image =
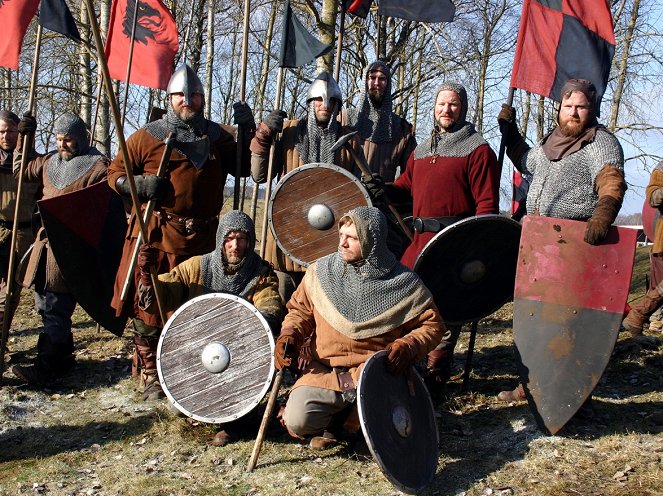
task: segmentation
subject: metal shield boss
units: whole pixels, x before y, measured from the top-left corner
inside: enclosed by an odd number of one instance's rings
[[[522,236],[517,268],[513,318],[514,341],[517,349],[517,365],[530,407],[540,428],[551,434],[557,433],[578,410],[594,390],[608,363],[617,338],[630,286],[636,242],[637,230],[611,226],[607,239],[594,247],[583,240],[586,227],[585,222],[537,216],[526,216],[523,221]]]
[[[312,163],[297,168],[284,176],[275,187],[268,206],[268,219],[272,234],[281,250],[293,261],[303,266],[307,266],[319,258],[336,251],[338,247],[338,233],[337,224],[341,217],[350,210],[359,206],[371,205],[369,194],[359,180],[349,172],[332,164]]]
[[[395,375],[388,372],[386,364],[387,355],[386,351],[379,351],[370,357],[365,363],[360,375],[357,391],[357,404],[361,427],[367,444],[380,468],[389,481],[401,491],[412,494],[417,494],[433,480],[437,469],[439,437],[431,399],[423,380],[413,368],[410,381],[405,374]]]
[[[512,298],[521,228],[519,223],[509,218],[497,215],[482,215],[465,218],[447,227],[433,237],[426,245],[415,262],[414,269],[432,293],[436,304],[445,323],[458,324],[478,320],[494,312]]]
[[[127,228],[126,216],[122,199],[103,181],[82,189],[38,202],[41,218],[48,236],[48,243],[68,288],[82,308],[100,325],[118,336],[122,335],[126,322],[126,317],[117,317],[110,303],[113,296],[115,279],[120,262]]]
[[[212,293],[193,298],[176,310],[166,323],[160,337],[157,353],[157,369],[162,388],[169,399],[181,412],[194,419],[209,423],[226,423],[237,419],[248,413],[259,404],[269,387],[274,374],[273,352],[274,342],[268,323],[256,308],[245,300],[234,295],[219,293]]]

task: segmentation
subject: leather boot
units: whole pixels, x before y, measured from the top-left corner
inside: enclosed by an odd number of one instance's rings
[[[316,450],[325,450],[330,448],[336,445],[338,441],[334,434],[328,431],[324,431],[322,435],[313,437],[310,442],[310,448]]]
[[[158,337],[146,337],[138,335],[134,335],[133,340],[138,361],[138,364],[141,370],[139,387],[142,389],[143,397],[143,401],[149,401],[161,399],[166,397],[160,385],[156,365]]]
[[[43,333],[39,335],[37,346],[38,354],[32,365],[14,365],[11,370],[16,376],[27,382],[30,386],[41,387],[45,387],[50,385],[58,378],[64,375],[72,369],[75,365],[75,360],[73,356],[73,337],[70,336],[66,343],[53,343],[48,335]]]
[[[450,378],[453,362],[453,351],[449,349],[435,349],[428,354],[427,361],[427,368],[424,377],[424,381],[434,402],[437,403],[445,393],[446,384]]]
[[[499,400],[507,402],[514,402],[525,401],[526,397],[523,385],[519,383],[515,389],[511,391],[501,391],[497,396]]]
[[[658,308],[663,302],[663,298],[660,294],[657,289],[649,289],[642,299],[632,306],[630,311],[626,318],[624,319],[622,324],[625,329],[630,332],[632,336],[637,336],[642,335],[643,329],[643,325],[647,322],[649,318]]]

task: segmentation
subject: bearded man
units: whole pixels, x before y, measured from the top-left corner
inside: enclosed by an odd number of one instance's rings
[[[12,369],[14,374],[33,386],[41,387],[49,385],[54,379],[63,375],[75,365],[71,317],[77,302],[68,289],[50,247],[43,226],[39,231],[30,258],[24,285],[34,284],[35,294],[35,305],[42,319],[43,329],[38,338],[36,359],[31,366],[15,365]],[[85,123],[79,116],[67,112],[54,123],[54,132],[56,137],[57,151],[30,160],[24,171],[23,180],[40,184],[44,200],[76,191],[106,179],[109,160],[90,144]],[[33,117],[26,115],[18,126],[22,133],[34,133],[38,124]],[[17,174],[21,161],[21,151],[14,153],[14,169]]]
[[[418,146],[410,157],[405,172],[392,184],[386,184],[385,191],[390,200],[397,202],[412,201],[415,220],[414,239],[400,259],[403,264],[412,268],[418,256],[437,231],[426,231],[426,219],[435,219],[440,229],[469,216],[499,213],[499,184],[501,171],[494,152],[484,139],[466,119],[468,107],[467,93],[462,85],[449,81],[440,86],[435,97],[434,124],[431,134],[427,140]],[[432,392],[441,389],[450,376],[453,359],[453,352],[461,329],[460,325],[450,326],[439,347],[429,355],[427,381]]]
[[[19,119],[12,111],[0,110],[0,117],[0,327],[3,322],[6,296],[8,291],[8,276],[11,240],[16,206],[18,182],[13,173],[13,155],[17,144],[19,133],[18,129]],[[15,253],[15,260],[20,260],[34,240],[34,235],[32,229],[32,216],[40,187],[38,183],[25,183],[22,188],[21,203],[19,207]],[[20,300],[21,286],[14,284],[12,301],[9,309],[10,313],[7,317],[10,325]]]
[[[276,135],[282,131],[281,138],[277,145],[273,167],[273,176],[278,178],[307,163],[322,163],[333,164],[349,171],[353,170],[354,164],[350,151],[344,148],[332,154],[331,147],[339,138],[352,130],[341,125],[338,118],[342,102],[340,87],[329,73],[321,72],[309,87],[306,100],[307,112],[304,118],[284,121],[284,114],[281,110],[270,113],[260,125],[251,144],[252,158],[252,178],[258,183],[263,183],[267,180],[268,160],[270,147]],[[278,271],[287,273],[298,283],[303,275],[304,268],[292,261],[280,250],[270,231],[267,235],[265,257]],[[353,140],[350,144],[359,150],[357,142]],[[286,293],[284,300],[289,299]]]
[[[515,123],[515,109],[504,104],[498,118],[506,143],[506,153],[519,171],[531,177],[526,206],[528,214],[587,221],[584,239],[587,243],[594,245],[601,243],[605,238],[620,209],[627,186],[624,178],[623,151],[616,137],[597,122],[597,99],[595,86],[589,81],[581,79],[571,79],[564,84],[561,91],[562,98],[555,129],[546,135],[540,144],[531,149],[520,134]],[[504,401],[517,401],[526,399],[523,386],[519,385],[514,391],[503,391],[497,396]]]
[[[127,147],[133,162],[132,167],[140,202],[156,201],[156,206],[151,217],[146,223],[148,242],[158,253],[157,273],[168,272],[191,256],[204,254],[213,250],[227,175],[235,173],[237,146],[234,138],[235,128],[218,124],[203,117],[204,89],[199,78],[188,65],[183,65],[174,72],[167,89],[168,109],[162,119],[149,123],[127,139]],[[115,292],[112,302],[118,316],[123,314],[133,318],[134,342],[135,346],[134,363],[141,366],[140,386],[145,400],[163,398],[163,392],[159,384],[155,365],[158,340],[163,324],[158,316],[140,308],[136,289],[142,274],[137,266],[131,276],[133,284],[125,300],[120,299],[139,231],[133,210],[115,285]],[[110,186],[122,195],[130,196],[124,164],[124,158],[120,153],[110,165],[108,179]],[[235,124],[244,126],[252,135],[255,125],[251,111],[246,104],[235,103]],[[164,140],[170,132],[175,133],[175,141],[164,178],[156,175],[165,147]],[[243,154],[243,175],[248,175],[250,164],[248,145]]]
[[[376,207],[357,207],[339,220],[339,247],[337,252],[319,259],[308,268],[301,284],[287,304],[288,311],[275,347],[276,366],[279,370],[297,360],[302,374],[291,390],[282,418],[289,433],[297,439],[312,435],[311,448],[324,448],[334,443],[343,423],[349,431],[358,430],[358,423],[350,420],[357,415],[355,386],[363,363],[376,351],[386,349],[388,356],[387,362],[392,374],[402,374],[418,359],[423,357],[439,343],[443,328],[432,296],[416,274],[400,263],[386,247],[386,219]],[[310,337],[310,346],[303,350],[303,345]]]

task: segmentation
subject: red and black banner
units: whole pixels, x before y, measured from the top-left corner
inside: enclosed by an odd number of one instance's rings
[[[132,62],[129,83],[160,89],[166,89],[174,68],[174,61],[178,48],[178,34],[175,20],[170,11],[160,0],[139,0]],[[136,2],[132,0],[113,0],[108,35],[105,50],[110,74],[113,79],[125,81],[131,41],[131,34]]]
[[[0,37],[0,66],[11,68],[17,71],[20,51],[25,34],[30,23],[39,5],[39,0],[24,0],[0,1],[0,22],[3,27],[3,36]]]
[[[607,0],[524,0],[511,82],[511,87],[523,89],[559,101],[561,88],[568,79],[575,78],[589,79],[597,88],[597,101],[600,102],[605,91],[615,47],[615,41],[612,17]]]
[[[373,0],[343,0],[343,9],[348,13],[365,19],[369,13]]]

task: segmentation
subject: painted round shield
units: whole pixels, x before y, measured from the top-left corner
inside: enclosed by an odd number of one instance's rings
[[[449,226],[434,236],[426,245],[415,262],[414,269],[432,293],[444,321],[449,324],[459,324],[478,320],[494,312],[513,297],[521,228],[519,223],[507,217],[496,215],[483,215],[463,219]]]
[[[256,407],[268,390],[274,374],[273,352],[274,342],[268,323],[255,307],[243,299],[233,295],[220,293],[212,293],[193,298],[174,312],[164,327],[159,341],[157,353],[157,368],[162,388],[172,403],[184,414],[199,421],[210,423],[226,423],[240,418]]]
[[[357,391],[357,403],[361,427],[367,444],[376,461],[387,479],[401,491],[412,494],[417,494],[433,480],[437,469],[439,437],[431,399],[423,380],[417,372],[413,370],[410,380],[403,374],[397,376],[388,372],[386,365],[386,351],[378,351],[366,361],[360,375]]]
[[[293,261],[303,266],[307,266],[322,256],[335,252],[338,246],[337,223],[341,216],[357,206],[372,205],[367,191],[359,180],[349,172],[331,164],[311,163],[297,168],[284,176],[275,187],[268,206],[268,219],[272,234],[282,251]]]

